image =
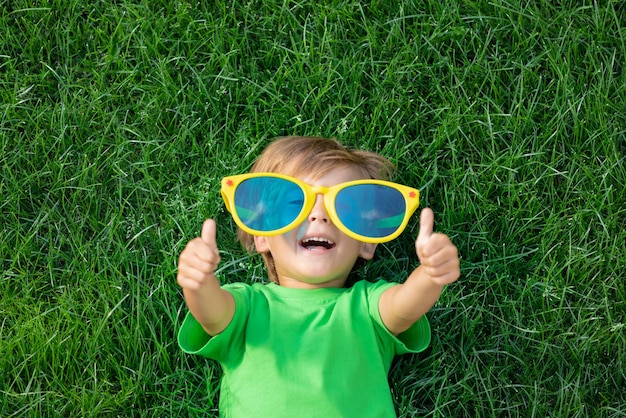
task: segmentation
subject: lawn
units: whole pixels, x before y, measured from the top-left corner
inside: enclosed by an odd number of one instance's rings
[[[175,278],[177,257],[208,216],[216,218],[222,261],[218,275],[224,282],[265,280],[261,258],[245,254],[235,238],[235,228],[219,196],[220,178],[247,171],[266,143],[280,135],[317,135],[337,138],[347,145],[381,152],[399,167],[395,180],[421,189],[423,204],[435,210],[437,230],[448,234],[461,252],[462,279],[448,287],[429,315],[434,339],[426,352],[397,359],[389,376],[396,407],[400,417],[626,417],[626,74],[626,5],[618,0],[556,2],[503,0],[418,2],[294,1],[139,1],[0,1],[0,417],[217,416],[220,370],[216,363],[181,353],[174,337],[187,310]],[[357,273],[361,278],[400,281],[418,264],[413,245],[418,229],[417,215],[400,238],[379,247],[376,258]]]

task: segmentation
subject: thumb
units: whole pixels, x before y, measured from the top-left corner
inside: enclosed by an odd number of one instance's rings
[[[417,239],[417,244],[422,244],[429,240],[433,233],[434,223],[434,215],[433,211],[429,208],[425,208],[421,211],[420,218],[420,226],[419,233]]]
[[[201,237],[202,241],[208,244],[214,244],[216,240],[216,225],[214,219],[207,219],[203,224],[202,228]]]

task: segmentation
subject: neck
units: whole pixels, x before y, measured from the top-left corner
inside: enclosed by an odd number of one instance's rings
[[[278,283],[283,287],[289,288],[308,289],[333,288],[340,288],[344,287],[347,278],[343,277],[319,283],[309,282],[304,281],[286,277],[279,277]]]

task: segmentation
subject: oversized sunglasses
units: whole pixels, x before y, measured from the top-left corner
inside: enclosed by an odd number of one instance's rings
[[[405,228],[409,219],[419,205],[419,190],[389,181],[367,179],[345,182],[330,187],[312,186],[290,176],[272,173],[250,173],[225,177],[222,181],[221,193],[227,208],[240,228],[247,233],[258,236],[269,236],[282,234],[296,227],[305,220],[313,208],[318,194],[322,194],[325,210],[333,224],[344,233],[354,239],[370,243],[380,243],[389,241],[397,237]]]

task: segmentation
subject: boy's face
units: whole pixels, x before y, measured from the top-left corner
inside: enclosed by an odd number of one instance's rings
[[[318,195],[314,206],[306,221],[289,232],[278,236],[254,237],[255,245],[258,253],[271,252],[280,284],[286,287],[312,288],[327,287],[342,287],[358,257],[368,260],[373,257],[376,245],[355,240],[347,236],[332,224],[324,207],[322,195]],[[316,179],[312,176],[296,177],[310,185],[327,187],[353,180],[358,180],[364,178],[355,167],[336,167],[322,177]]]

